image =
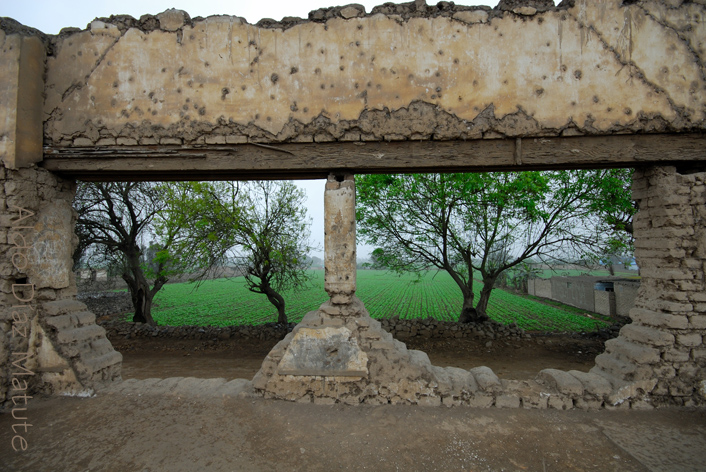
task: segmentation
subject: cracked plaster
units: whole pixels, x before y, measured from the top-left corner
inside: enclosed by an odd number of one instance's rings
[[[694,3],[672,6],[662,2],[644,2],[623,6],[619,0],[578,1],[550,9],[541,2],[521,6],[506,1],[497,10],[418,4],[382,5],[366,16],[356,5],[313,11],[309,21],[300,19],[264,20],[253,26],[236,17],[220,16],[192,19],[183,13],[183,27],[175,27],[176,11],[168,11],[170,32],[159,29],[158,17],[114,17],[95,20],[86,31],[64,33],[54,39],[52,55],[47,60],[45,143],[56,146],[112,143],[114,139],[133,139],[143,144],[204,144],[206,137],[229,136],[231,142],[290,142],[427,139],[464,139],[622,133],[690,131],[704,128],[706,75],[703,65],[703,4]]]

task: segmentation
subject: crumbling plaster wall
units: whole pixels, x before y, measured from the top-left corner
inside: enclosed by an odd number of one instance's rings
[[[14,170],[0,166],[0,406],[11,397],[25,393],[45,393],[52,394],[89,392],[120,379],[121,355],[115,351],[105,336],[105,330],[95,324],[95,315],[76,299],[76,284],[72,270],[72,257],[77,238],[73,232],[76,218],[72,205],[75,188],[74,182],[65,180],[35,166]]]
[[[498,8],[455,6],[447,1],[431,7],[421,2],[376,7],[370,14],[355,5],[313,11],[308,19],[263,20],[257,25],[247,24],[242,18],[227,16],[192,19],[184,12],[173,10],[138,20],[125,16],[96,20],[84,31],[68,30],[54,39],[47,61],[45,143],[54,146],[284,142],[434,139],[463,139],[647,132],[684,131],[704,129],[706,73],[704,69],[705,2],[658,1],[578,0],[551,7],[545,1],[502,2]]]

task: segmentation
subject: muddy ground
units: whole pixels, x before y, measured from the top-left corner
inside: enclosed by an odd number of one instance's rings
[[[595,338],[578,338],[565,335],[539,336],[535,335],[531,339],[516,341],[467,338],[459,339],[413,339],[406,342],[408,348],[422,350],[428,354],[433,364],[441,366],[452,366],[468,369],[482,365],[490,367],[500,378],[513,379],[533,379],[539,371],[545,368],[588,371],[594,364],[595,356],[603,351],[603,340]],[[143,379],[153,377],[190,377],[211,378],[215,377],[251,379],[259,369],[264,358],[277,340],[220,340],[216,342],[196,340],[178,340],[159,338],[134,338],[114,337],[111,341],[116,349],[123,354],[123,378]]]
[[[136,395],[105,393],[89,398],[62,397],[32,399],[25,414],[32,426],[25,436],[29,447],[22,453],[11,449],[13,417],[9,410],[0,415],[0,471],[106,471],[110,472],[271,471],[543,471],[706,471],[706,411],[679,409],[643,411],[574,411],[393,406],[326,406],[266,400],[257,398],[161,396],[146,391]],[[587,337],[534,335],[521,341],[472,339],[407,341],[408,348],[425,350],[435,365],[467,368],[488,365],[502,378],[531,379],[543,368],[589,370],[596,354],[603,350],[603,340]],[[212,341],[117,337],[111,340],[124,357],[123,377],[141,379],[153,377],[252,378],[275,341],[236,340]]]
[[[92,398],[57,398],[33,400],[25,414],[32,425],[27,436],[28,450],[17,454],[10,448],[13,419],[9,413],[0,414],[0,470],[9,472],[50,471],[91,472],[298,471],[549,471],[703,471],[706,464],[706,415],[705,411],[669,410],[639,411],[576,411],[389,406],[327,406],[258,399],[157,396],[147,393],[136,395],[103,394]]]

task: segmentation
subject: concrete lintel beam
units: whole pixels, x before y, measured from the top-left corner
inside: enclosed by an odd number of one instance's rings
[[[0,155],[6,167],[16,169],[29,166],[43,160],[43,134],[44,76],[46,52],[44,46],[39,38],[32,36],[9,35],[5,38],[5,46],[0,54],[0,105],[3,109],[0,113]]]

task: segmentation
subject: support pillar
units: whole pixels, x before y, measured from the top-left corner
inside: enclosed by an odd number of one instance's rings
[[[621,402],[630,398],[631,403],[640,401],[640,395],[650,405],[696,405],[706,403],[706,350],[704,343],[706,326],[706,168],[679,169],[673,166],[661,166],[636,170],[633,179],[633,198],[638,203],[639,211],[634,218],[635,240],[635,256],[641,273],[641,285],[630,316],[633,322],[623,327],[618,338],[606,342],[606,352],[596,357],[596,366],[591,370],[609,379],[616,390],[614,401]]]
[[[350,304],[356,289],[356,232],[355,209],[355,189],[354,176],[350,174],[340,175],[330,174],[327,181],[324,195],[325,221],[325,254],[324,258],[325,268],[325,290],[331,298],[331,304]]]
[[[253,389],[264,397],[318,403],[374,404],[397,403],[437,405],[443,400],[452,404],[468,398],[476,388],[475,381],[469,372],[451,368],[445,369],[432,366],[427,355],[419,351],[407,350],[406,346],[381,328],[380,323],[369,315],[362,302],[356,296],[356,254],[355,187],[353,174],[331,174],[328,178],[324,195],[325,211],[325,289],[330,297],[320,308],[305,315],[301,323],[271,350],[253,381]]]

